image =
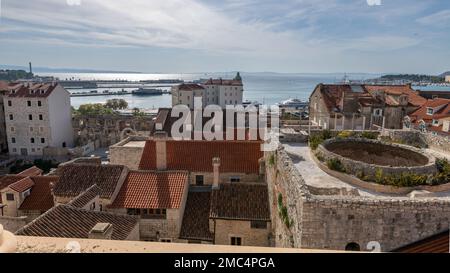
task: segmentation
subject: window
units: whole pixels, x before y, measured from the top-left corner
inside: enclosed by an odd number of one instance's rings
[[[12,143],[16,143],[16,139],[13,137],[11,140]]]
[[[35,148],[32,148],[31,150],[32,152],[36,152]]]
[[[356,243],[352,242],[352,243],[347,244],[345,248],[346,251],[360,251],[360,245]]]
[[[15,127],[12,127],[10,128],[11,132],[15,132]]]
[[[251,228],[254,229],[267,229],[267,222],[263,221],[251,221]]]
[[[29,116],[29,120],[33,120],[33,117],[31,113]]]
[[[43,115],[41,113],[39,116],[39,120],[43,121],[41,120],[43,120]]]
[[[141,217],[145,219],[166,219],[167,211],[166,209],[143,209],[142,212]]]
[[[434,126],[438,126],[439,124],[439,120],[435,120],[435,118],[432,122],[433,127]]]
[[[96,206],[96,204],[94,201],[90,206],[90,210],[95,210]]]
[[[240,177],[230,177],[230,182],[240,182],[241,181]]]
[[[377,116],[378,117],[383,115],[383,110],[381,109],[374,109],[374,116]]]
[[[32,105],[31,101],[27,101],[28,108],[29,107],[33,106]]]
[[[41,138],[41,143],[44,144],[45,144],[45,138]]]
[[[7,201],[14,201],[15,200],[14,195],[15,194],[7,193],[6,196]]]
[[[9,117],[10,120],[13,120],[14,119],[13,114],[10,114]]]
[[[8,102],[8,106],[12,107],[10,106],[12,106],[12,101],[10,99]]]
[[[171,243],[171,239],[160,239],[160,242],[165,243]]]
[[[17,148],[13,148],[12,150],[14,154],[15,153],[17,152]]]
[[[62,145],[63,148],[66,148],[67,144],[66,146],[66,142],[63,142]]]
[[[38,101],[38,106],[41,107],[42,106],[42,102],[40,101]]]
[[[130,215],[139,215],[141,214],[140,209],[127,209],[127,214]]]
[[[204,184],[204,176],[202,175],[196,175],[196,186],[203,186]]]
[[[231,237],[231,245],[238,246],[242,245],[242,238],[240,237]]]
[[[35,143],[35,139],[33,138],[31,138],[30,141],[33,145]]]
[[[433,108],[429,108],[428,106],[427,111],[427,115],[433,115],[434,113],[434,112]]]

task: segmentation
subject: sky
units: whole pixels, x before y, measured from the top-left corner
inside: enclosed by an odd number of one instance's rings
[[[450,70],[450,0],[125,0],[0,0],[0,64],[17,65],[27,65],[30,60],[34,66],[48,67],[171,73],[240,71],[255,72],[324,73],[415,73],[438,74]]]

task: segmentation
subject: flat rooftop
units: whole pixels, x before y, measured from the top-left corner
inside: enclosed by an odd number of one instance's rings
[[[285,143],[283,145],[287,154],[288,154],[292,161],[304,180],[307,186],[322,189],[344,189],[347,191],[353,191],[357,190],[360,196],[370,197],[387,198],[392,199],[393,197],[406,199],[410,199],[407,195],[391,194],[381,193],[357,187],[358,186],[351,185],[332,176],[320,169],[312,157],[312,153],[307,143]],[[436,198],[450,200],[450,192],[444,192],[434,193],[432,197],[426,197],[429,198]],[[426,199],[424,197],[419,199]]]
[[[123,145],[123,147],[135,147],[144,148],[145,146],[146,141],[137,141],[131,140],[133,141],[130,141]]]

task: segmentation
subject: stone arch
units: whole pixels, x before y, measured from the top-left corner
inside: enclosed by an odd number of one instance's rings
[[[127,128],[123,129],[120,135],[120,139],[122,140],[129,136],[130,135],[136,135],[136,132],[131,128]]]
[[[348,243],[345,248],[346,251],[361,251],[361,248],[359,244],[354,242],[350,242],[352,243]]]

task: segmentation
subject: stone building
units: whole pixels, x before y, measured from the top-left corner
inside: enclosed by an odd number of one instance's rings
[[[116,144],[130,135],[149,135],[153,128],[153,116],[147,116],[137,117],[117,114],[96,116],[92,115],[80,115],[78,114],[73,116],[74,141],[76,146],[84,147],[82,146],[93,145],[92,149],[107,147]]]
[[[446,193],[435,193],[431,192],[423,194],[413,188],[409,189],[408,194],[398,194],[397,189],[385,188],[386,192],[381,194],[376,192],[376,188],[362,189],[342,181],[333,182],[324,176],[321,177],[323,183],[316,183],[311,179],[306,180],[309,173],[301,170],[284,145],[274,153],[267,153],[267,158],[274,158],[274,166],[267,165],[267,178],[269,186],[269,199],[276,247],[310,248],[336,250],[391,251],[425,238],[447,230],[449,226],[450,204],[447,197],[439,195]],[[285,207],[290,224],[288,226],[279,215],[280,201]]]
[[[165,172],[149,171],[130,171],[127,178],[113,203],[108,207],[108,211],[120,214],[137,215],[140,219],[140,239],[146,241],[176,242],[179,236],[188,192],[189,187],[188,182],[188,173],[180,171],[169,171]]]
[[[73,135],[70,99],[70,93],[60,85],[55,83],[26,83],[11,87],[7,94],[3,97],[5,110],[6,124],[6,130],[8,137],[8,147],[10,155],[33,156],[42,156],[44,153],[44,149],[49,148],[59,149],[63,152],[68,148],[73,146]]]
[[[397,129],[403,128],[403,121],[406,116],[419,108],[426,100],[418,95],[409,85],[379,85],[319,84],[310,96],[310,119],[313,124],[320,126],[324,129],[339,130],[356,130],[380,128]]]
[[[49,210],[54,206],[52,191],[53,186],[58,182],[59,178],[56,176],[43,176],[42,171],[37,168],[33,167],[25,171],[16,175],[8,175],[0,178],[0,216],[17,217],[26,217],[27,221],[30,221]]]
[[[412,127],[422,130],[425,130],[433,132],[436,134],[450,135],[450,130],[449,126],[448,119],[450,119],[450,99],[444,99],[439,98],[435,99],[429,100],[418,109],[409,115]]]
[[[238,72],[236,76],[233,80],[215,79],[210,79],[199,84],[193,83],[185,83],[172,88],[172,106],[180,105],[185,105],[192,109],[194,108],[194,98],[199,97],[202,99],[203,107],[210,105],[218,105],[224,108],[228,105],[241,105],[243,101],[243,87],[242,78]]]

